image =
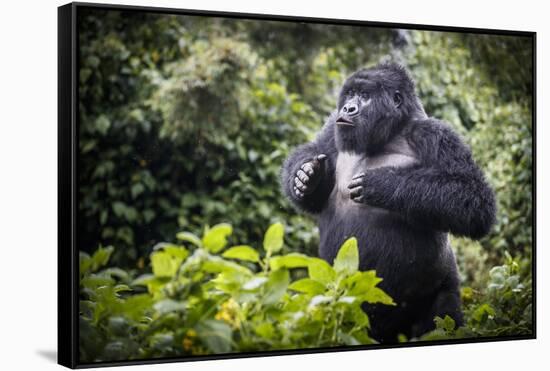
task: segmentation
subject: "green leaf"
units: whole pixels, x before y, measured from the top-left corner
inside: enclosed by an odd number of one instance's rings
[[[321,294],[325,292],[325,286],[317,281],[309,278],[306,278],[295,281],[288,288],[296,291],[301,292],[312,295],[316,295]]]
[[[145,188],[143,184],[141,183],[136,183],[131,186],[131,190],[132,198],[134,199],[136,198],[145,191]]]
[[[276,304],[284,295],[289,284],[290,278],[288,270],[284,269],[279,269],[281,270],[272,271],[269,276],[268,281],[265,286],[266,292],[262,300],[263,304],[268,305]]]
[[[308,267],[308,273],[310,278],[326,286],[328,284],[335,281],[336,277],[336,273],[334,269],[324,260],[317,258],[311,258]]]
[[[220,258],[222,257],[212,255],[207,258],[209,259],[203,262],[202,268],[205,272],[216,273],[226,271],[237,271],[244,275],[248,276],[252,276],[252,271],[246,267],[237,263]]]
[[[180,232],[176,234],[176,238],[183,241],[189,242],[193,244],[198,247],[202,247],[202,242],[199,237],[189,232]]]
[[[127,285],[123,284],[119,284],[114,287],[114,292],[116,293],[128,291],[132,291],[132,289]]]
[[[392,298],[381,289],[376,287],[369,289],[366,293],[360,296],[363,300],[371,304],[380,303],[388,305],[396,305]]]
[[[361,344],[356,338],[349,334],[342,332],[344,331],[338,330],[337,333],[339,339],[343,344],[348,345],[354,346],[357,345],[361,345]]]
[[[311,258],[305,255],[298,253],[291,253],[286,255],[280,256],[276,256],[269,259],[269,265],[272,270],[276,270],[282,268],[292,268],[307,267],[311,260]]]
[[[205,248],[212,253],[216,253],[222,250],[226,246],[227,242],[227,236],[232,235],[232,229],[231,225],[224,223],[216,225],[207,231],[206,232],[202,240],[202,242]]]
[[[242,289],[247,290],[254,290],[266,283],[269,279],[266,277],[254,277],[243,285],[242,284]]]
[[[281,250],[283,244],[284,230],[284,226],[280,223],[275,223],[269,227],[265,234],[264,239],[263,246],[265,251],[271,254],[275,253]]]
[[[216,320],[207,320],[199,323],[196,327],[196,331],[202,343],[214,354],[221,354],[231,352],[232,336],[232,331],[230,326],[224,322]]]
[[[263,322],[258,325],[254,328],[255,332],[261,337],[265,339],[269,339],[273,337],[275,333],[275,330],[273,325],[269,322]]]
[[[359,296],[366,292],[372,288],[377,287],[375,286],[383,280],[376,276],[376,272],[373,270],[363,272],[357,272],[345,278],[342,282],[343,286],[348,289],[347,294],[355,296]]]
[[[154,304],[153,308],[161,314],[164,314],[172,312],[181,311],[185,311],[186,307],[185,303],[176,301],[171,299],[166,299],[158,302]]]
[[[445,332],[449,333],[453,331],[454,331],[455,327],[456,327],[455,322],[449,315],[445,315],[445,317],[443,318],[436,316],[434,319],[435,325],[436,323],[436,328],[445,330]]]
[[[495,311],[489,304],[485,303],[476,308],[472,315],[472,317],[476,322],[481,323],[485,323],[488,318],[493,317],[496,315]]]
[[[110,246],[104,248],[100,246],[94,253],[91,257],[88,254],[81,252],[79,256],[80,264],[80,274],[84,274],[90,272],[94,272],[103,266],[107,264],[111,256],[114,251],[114,247]]]
[[[357,242],[356,238],[352,237],[345,241],[341,247],[334,261],[334,270],[339,274],[350,275],[357,271],[359,267],[359,258]]]
[[[237,271],[223,271],[217,275],[217,277],[211,280],[215,288],[221,291],[228,293],[235,293],[239,291],[246,285],[245,281],[249,278]]]
[[[362,327],[370,327],[370,323],[368,315],[365,312],[360,305],[353,305],[352,308],[351,314],[353,323],[357,326]]]
[[[144,315],[144,312],[150,310],[153,303],[153,298],[148,294],[139,294],[130,296],[126,299],[122,305],[121,310],[125,316],[136,321],[138,321],[142,319]]]
[[[177,272],[180,266],[188,254],[188,251],[182,247],[171,245],[164,247],[162,251],[156,251],[151,254],[151,261],[153,273],[156,277],[173,277]]]
[[[259,254],[256,250],[249,246],[243,245],[232,247],[224,252],[222,255],[223,257],[253,262],[259,262]]]

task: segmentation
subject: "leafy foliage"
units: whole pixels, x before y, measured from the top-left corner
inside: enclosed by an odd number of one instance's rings
[[[159,357],[169,355],[189,355],[344,345],[368,344],[373,342],[368,333],[369,319],[360,306],[363,302],[393,305],[392,299],[376,286],[382,280],[376,276],[374,271],[360,272],[357,241],[353,238],[344,243],[332,266],[320,259],[295,253],[281,255],[284,229],[283,224],[272,224],[265,234],[262,254],[250,246],[241,245],[228,248],[226,237],[233,232],[229,225],[221,224],[206,230],[202,239],[186,232],[187,245],[158,244],[150,256],[151,271],[134,278],[130,273],[114,268],[104,268],[114,248],[98,249],[93,256],[81,253],[80,356],[83,362]],[[301,269],[306,275],[294,280],[292,273]]]
[[[493,267],[490,271],[487,285],[482,292],[465,286],[462,290],[462,297],[465,308],[466,325],[457,329],[452,318],[448,317],[435,319],[436,329],[422,337],[421,340],[433,340],[455,338],[464,338],[478,336],[488,337],[529,335],[533,334],[532,280],[530,263],[512,258],[508,253],[504,265]]]

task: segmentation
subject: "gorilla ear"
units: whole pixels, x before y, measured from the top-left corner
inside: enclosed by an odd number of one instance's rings
[[[394,94],[393,100],[396,107],[397,108],[399,108],[402,103],[403,99],[401,93],[400,94],[399,90],[396,90]]]

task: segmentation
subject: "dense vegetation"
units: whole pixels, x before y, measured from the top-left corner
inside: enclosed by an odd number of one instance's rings
[[[81,276],[80,361],[123,359],[371,343],[368,318],[359,309],[360,301],[393,303],[376,285],[380,280],[374,272],[356,272],[356,241],[348,240],[333,268],[315,257],[318,235],[314,222],[294,210],[280,193],[279,174],[282,161],[295,146],[312,138],[334,106],[341,82],[354,70],[391,58],[409,67],[427,112],[452,124],[467,141],[497,194],[499,219],[491,234],[479,242],[453,239],[462,278],[466,326],[456,330],[450,318],[436,319],[437,329],[422,339],[529,334],[532,330],[531,305],[532,198],[531,41],[520,37],[479,35],[271,22],[239,21],[224,19],[94,11],[80,14],[80,38],[79,247],[81,251]]]

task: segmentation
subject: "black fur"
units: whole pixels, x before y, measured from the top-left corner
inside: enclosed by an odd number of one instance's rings
[[[285,193],[298,208],[317,217],[320,233],[320,256],[332,263],[341,244],[352,235],[358,238],[360,252],[360,269],[373,269],[384,279],[380,286],[398,303],[396,307],[372,305],[364,307],[371,319],[373,336],[383,343],[397,342],[397,335],[418,336],[432,329],[434,316],[451,315],[458,325],[462,324],[457,268],[454,255],[448,242],[448,233],[478,239],[488,233],[495,219],[495,205],[494,194],[473,160],[469,149],[447,124],[427,116],[415,92],[414,83],[405,69],[397,64],[384,64],[356,72],[345,83],[341,91],[337,109],[328,119],[315,141],[299,146],[285,162],[282,171],[282,185]],[[355,173],[346,175],[344,170],[352,168]],[[342,188],[339,184],[347,185],[349,192]],[[359,162],[346,163],[348,158]]]

